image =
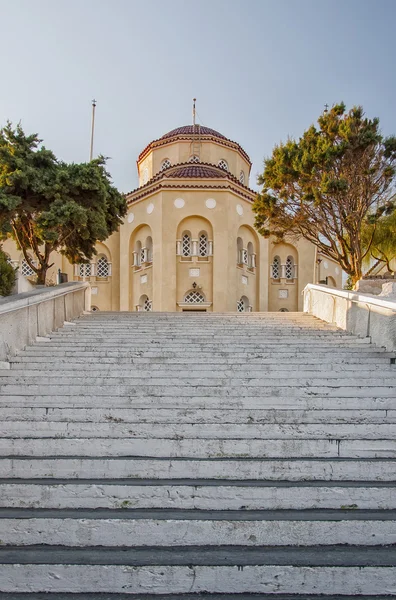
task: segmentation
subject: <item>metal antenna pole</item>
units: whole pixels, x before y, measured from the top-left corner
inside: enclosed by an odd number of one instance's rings
[[[93,151],[94,135],[95,115],[96,104],[96,100],[94,98],[92,101],[92,117],[91,136],[90,155],[90,161],[92,161],[93,157]]]

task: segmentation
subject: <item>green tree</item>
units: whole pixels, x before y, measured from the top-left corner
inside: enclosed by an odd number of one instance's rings
[[[8,296],[12,291],[15,283],[16,277],[16,271],[10,263],[9,263],[7,254],[0,248],[0,296]]]
[[[105,166],[105,159],[101,157],[88,163],[68,164],[58,160],[52,152],[44,147],[36,134],[26,136],[20,124],[14,129],[10,123],[0,131],[0,231],[3,237],[10,235],[22,251],[27,262],[35,273],[39,284],[44,284],[47,272],[51,265],[50,256],[53,251],[61,252],[73,263],[79,262],[86,263],[96,252],[95,247],[96,241],[102,241],[118,229],[126,212],[126,203],[124,198],[112,184]]]
[[[362,234],[363,246],[367,246],[371,242],[371,246],[369,251],[366,255],[364,263],[368,266],[375,260],[368,272],[369,273],[381,264],[386,267],[388,271],[392,272],[391,261],[396,258],[396,210],[391,215],[381,217],[373,225],[369,219],[363,228]]]
[[[311,126],[298,141],[290,139],[274,148],[272,156],[265,161],[263,174],[259,178],[259,183],[264,186],[253,207],[256,214],[255,226],[265,236],[273,235],[278,239],[289,237],[302,237],[315,244],[324,255],[337,262],[349,276],[354,286],[362,276],[362,263],[371,250],[377,222],[385,215],[390,215],[395,210],[394,189],[396,158],[396,137],[382,138],[379,127],[379,120],[365,118],[362,107],[354,107],[348,113],[344,104],[338,104],[318,118],[318,127]],[[368,219],[373,227],[372,237],[363,244],[362,230]]]

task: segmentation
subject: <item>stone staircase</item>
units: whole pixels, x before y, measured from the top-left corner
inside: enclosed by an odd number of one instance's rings
[[[212,314],[98,313],[84,316],[23,351],[12,360],[11,369],[0,371],[0,599],[61,600],[180,599],[334,599],[396,597],[396,371],[392,354],[301,313]]]

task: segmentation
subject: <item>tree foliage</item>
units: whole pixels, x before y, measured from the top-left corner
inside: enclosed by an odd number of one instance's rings
[[[394,187],[396,159],[396,137],[382,138],[379,127],[379,120],[365,118],[362,107],[354,107],[348,113],[344,104],[338,104],[318,118],[318,127],[311,126],[298,141],[291,139],[275,147],[271,157],[265,160],[264,171],[258,182],[264,186],[253,207],[256,214],[255,226],[265,236],[273,235],[280,240],[286,237],[302,237],[315,244],[322,254],[336,261],[349,276],[354,284],[361,278],[364,258],[370,253],[377,224],[382,217],[392,214],[396,207],[394,200]],[[373,235],[363,243],[361,230],[370,223]]]
[[[50,266],[50,252],[59,251],[73,263],[86,262],[96,253],[95,242],[104,240],[119,227],[126,212],[126,203],[124,198],[112,184],[105,166],[105,159],[101,157],[88,163],[68,164],[58,160],[52,152],[44,147],[36,134],[26,136],[20,124],[14,129],[10,123],[0,131],[0,231],[3,236],[11,235],[22,251],[27,262],[37,275],[38,283],[45,283],[46,274]]]
[[[363,228],[362,235],[363,247],[367,247],[371,240],[372,240],[370,249],[365,258],[364,263],[368,266],[375,260],[368,273],[380,265],[385,266],[389,272],[392,272],[391,262],[396,258],[396,210],[392,214],[383,216],[375,224],[371,224],[369,220]]]
[[[7,254],[0,248],[0,296],[6,296],[10,295],[13,289],[15,283],[16,277],[16,272],[12,265],[9,263]]]

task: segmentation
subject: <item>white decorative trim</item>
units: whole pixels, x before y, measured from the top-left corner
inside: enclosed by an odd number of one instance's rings
[[[154,205],[155,204],[151,203],[147,206],[147,214],[152,214],[152,213],[154,210]]]
[[[147,283],[147,274],[144,274],[140,276],[140,283],[143,284]]]
[[[200,275],[200,268],[190,268],[189,271],[189,276],[192,277],[199,277]]]
[[[236,210],[239,216],[242,216],[244,212],[244,210],[242,206],[243,205],[237,204],[236,206]]]
[[[134,213],[132,212],[131,211],[128,215],[127,219],[128,223],[132,223],[134,221],[135,217]]]
[[[208,209],[214,209],[216,207],[216,203],[217,204],[215,199],[210,198],[205,201],[205,204]]]
[[[185,200],[181,198],[178,198],[174,200],[174,206],[179,209],[184,207],[185,205]]]

